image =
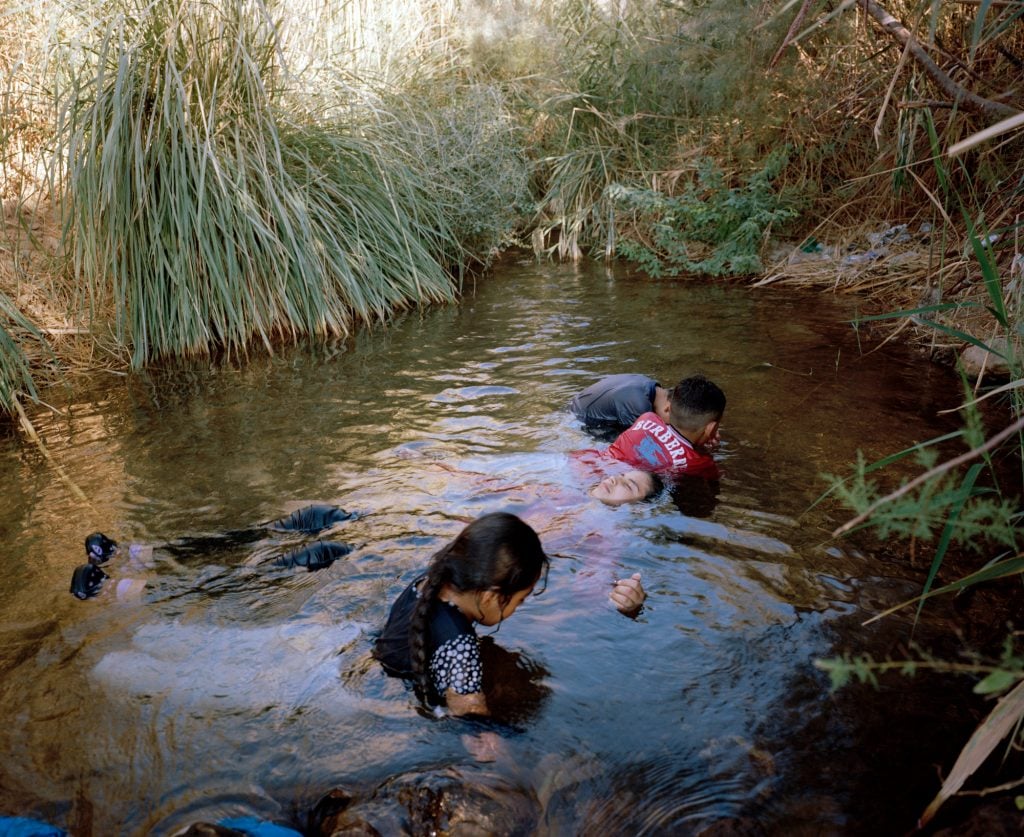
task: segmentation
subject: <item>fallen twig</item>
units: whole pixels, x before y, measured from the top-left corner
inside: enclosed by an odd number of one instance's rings
[[[62,467],[51,455],[40,438],[17,398],[12,399],[14,408],[18,415],[22,427],[28,436],[36,445],[44,457],[53,467],[62,481],[66,484],[73,494],[94,510],[92,503],[84,492],[67,474]]]

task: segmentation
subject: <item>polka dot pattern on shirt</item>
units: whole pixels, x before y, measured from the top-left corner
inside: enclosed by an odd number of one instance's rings
[[[464,634],[448,641],[437,648],[431,658],[430,669],[435,688],[442,697],[448,688],[462,695],[482,692],[482,668],[477,637],[471,634]]]

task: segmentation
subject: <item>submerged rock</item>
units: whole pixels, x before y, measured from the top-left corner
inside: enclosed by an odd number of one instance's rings
[[[1009,376],[1010,372],[1010,367],[1006,359],[1007,355],[1012,357],[1012,351],[1004,337],[996,337],[987,341],[988,350],[972,344],[968,345],[960,354],[960,362],[965,373],[972,378],[981,375],[989,375],[999,377]]]
[[[309,833],[327,837],[347,837],[351,835],[435,834],[462,835],[528,835],[536,832],[540,818],[539,804],[533,794],[524,789],[511,786],[505,779],[489,774],[465,775],[454,766],[433,771],[407,773],[388,780],[361,797],[346,789],[338,788],[329,793],[318,802],[310,816]]]

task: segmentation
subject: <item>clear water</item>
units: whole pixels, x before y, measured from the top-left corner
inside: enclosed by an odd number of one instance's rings
[[[330,348],[291,348],[272,357],[129,377],[101,372],[78,384],[74,400],[33,418],[64,478],[30,444],[11,435],[1,439],[0,552],[0,715],[0,813],[35,816],[83,834],[170,834],[191,822],[250,814],[305,828],[315,801],[335,786],[399,809],[380,784],[404,775],[413,784],[444,774],[525,808],[525,831],[543,834],[700,834],[714,827],[833,833],[905,832],[937,789],[935,763],[948,767],[973,720],[963,712],[968,685],[919,679],[881,690],[851,689],[833,695],[812,661],[845,651],[897,654],[909,637],[909,614],[864,627],[863,619],[916,593],[922,570],[828,535],[846,513],[818,499],[824,472],[843,472],[860,449],[873,459],[953,428],[937,411],[955,404],[957,385],[949,374],[890,349],[864,355],[847,321],[855,312],[830,298],[676,281],[655,281],[598,266],[576,268],[523,262],[505,264],[455,307],[416,312]],[[460,722],[424,719],[404,685],[383,675],[368,651],[393,599],[469,518],[498,508],[521,513],[536,526],[554,560],[547,592],[525,604],[490,640],[504,665],[496,703],[515,728],[506,759],[480,765],[465,750]],[[708,373],[729,395],[720,460],[725,475],[716,497],[689,490],[650,504],[608,509],[585,497],[587,474],[569,466],[566,451],[598,446],[563,409],[570,396],[602,375],[622,371],[646,372],[669,384],[693,370]],[[76,600],[67,591],[86,534],[100,529],[124,544],[161,544],[184,535],[213,534],[276,518],[311,502],[335,503],[360,515],[328,534],[356,547],[348,557],[315,574],[275,568],[272,559],[304,539],[268,533],[244,548],[216,549],[191,560],[145,567],[114,559],[110,574],[147,583],[141,598]],[[651,598],[636,621],[614,612],[605,597],[614,576],[640,571]],[[915,637],[926,642],[944,626],[927,614]]]

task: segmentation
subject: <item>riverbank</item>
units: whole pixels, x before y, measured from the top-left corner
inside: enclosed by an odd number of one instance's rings
[[[914,312],[860,324],[866,345],[896,338],[920,347],[930,359],[952,364],[966,344],[993,345],[1019,341],[1020,269],[1011,186],[1020,179],[1013,138],[948,159],[944,149],[992,121],[985,104],[1006,109],[931,73],[944,96],[964,99],[963,109],[893,94],[902,72],[921,85],[920,55],[879,23],[875,2],[810,25],[807,2],[798,10],[711,0],[695,17],[651,0],[610,8],[605,3],[527,3],[517,11],[461,0],[417,4],[363,3],[353,16],[332,6],[250,6],[243,0],[206,4],[177,0],[136,15],[121,6],[25,9],[0,20],[0,67],[7,82],[0,123],[0,199],[3,203],[0,318],[0,411],[85,364],[123,371],[172,358],[226,353],[239,357],[305,336],[339,337],[409,306],[456,299],[462,279],[511,246],[531,245],[539,257],[563,261],[624,258],[649,274],[811,289],[857,297],[866,316]],[[946,53],[975,61],[978,80],[1005,77],[1021,36],[1001,5],[989,13],[998,50],[977,43],[986,12],[955,4],[931,14],[929,37],[943,36]],[[55,206],[37,198],[58,182],[75,270],[65,260]],[[904,19],[913,11],[895,0],[886,9]]]
[[[715,280],[743,284],[753,289],[794,288],[855,298],[863,316],[868,317],[912,311],[918,312],[863,324],[862,350],[866,351],[895,339],[918,349],[923,361],[954,365],[972,345],[955,332],[988,343],[998,336],[997,324],[986,309],[987,288],[974,255],[965,255],[961,242],[938,242],[927,220],[893,225],[881,219],[864,222],[859,230],[831,228],[825,223],[801,242],[773,242],[764,248],[764,274]],[[3,204],[3,227],[0,231],[0,290],[39,333],[17,330],[34,381],[40,388],[72,382],[77,372],[103,369],[124,373],[130,369],[130,351],[113,340],[112,316],[74,310],[67,263],[62,256],[61,227],[58,206],[38,193],[27,201],[9,197]],[[976,375],[984,371],[1006,373],[1006,365],[992,356],[972,361],[966,372]],[[1015,254],[1009,288],[1019,296],[1021,260]],[[944,311],[924,310],[953,302],[957,307]],[[708,282],[707,277],[692,277],[695,282]],[[486,273],[478,281],[487,282]]]

